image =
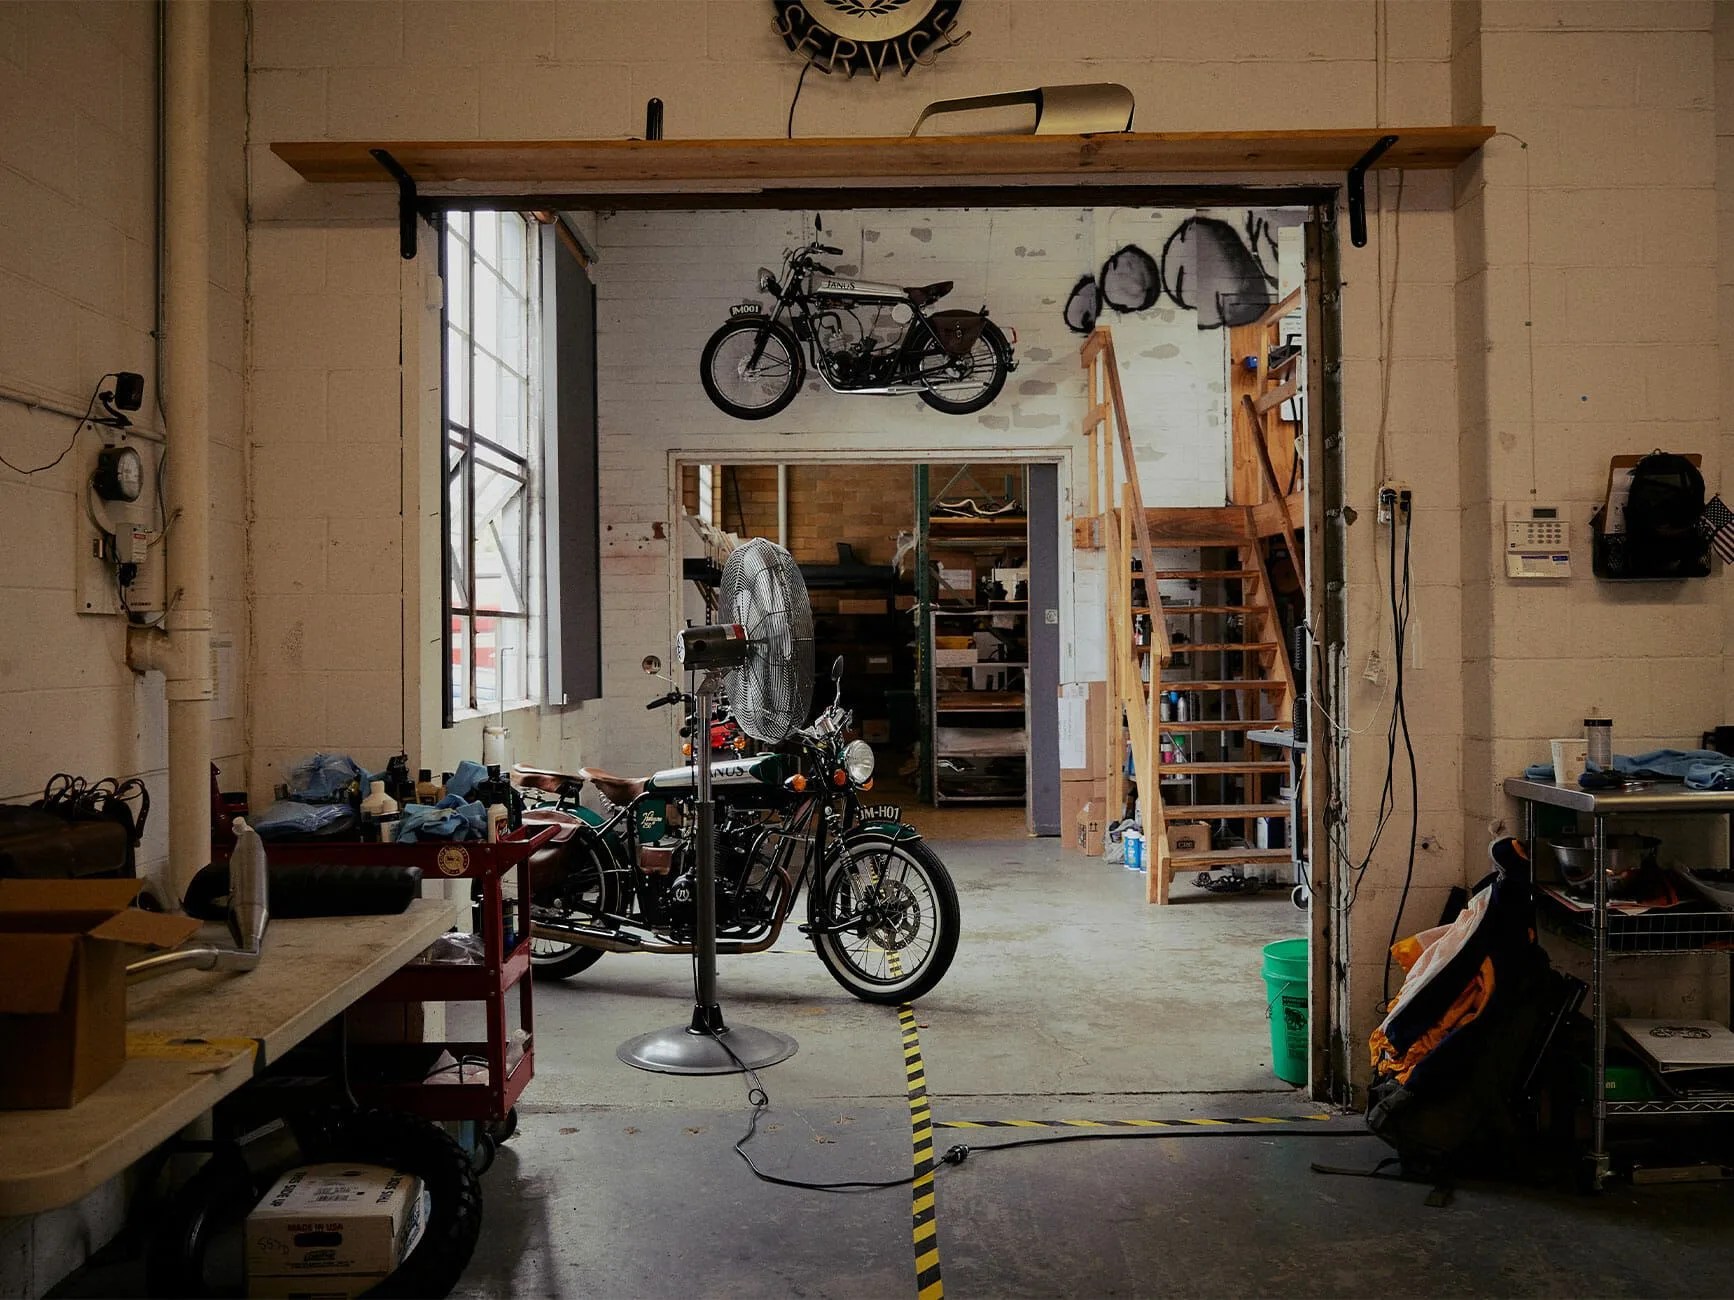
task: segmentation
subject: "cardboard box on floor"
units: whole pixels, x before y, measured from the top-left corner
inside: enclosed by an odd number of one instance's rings
[[[0,1109],[55,1109],[71,1107],[118,1072],[125,1060],[126,968],[130,945],[171,949],[193,934],[201,923],[195,919],[140,911],[129,906],[143,882],[130,879],[78,880],[0,879],[0,1044]]]
[[[417,1245],[426,1221],[426,1201],[420,1180],[413,1175],[375,1165],[328,1162],[288,1170],[270,1189],[246,1219],[245,1248],[249,1295],[257,1297],[351,1297],[365,1293],[394,1271]]]
[[[1061,780],[1061,827],[1068,846],[1093,856],[1101,855],[1103,849],[1103,839],[1105,799],[1105,783],[1101,780]]]
[[[1170,853],[1192,853],[1209,851],[1211,846],[1210,827],[1206,822],[1169,822],[1166,828],[1167,843]]]
[[[1063,683],[1059,688],[1059,755],[1062,781],[1106,778],[1107,687],[1105,682]]]

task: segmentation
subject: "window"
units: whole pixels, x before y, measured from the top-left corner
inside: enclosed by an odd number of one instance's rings
[[[543,694],[541,627],[544,614],[539,566],[542,468],[538,375],[540,356],[537,227],[522,214],[507,212],[448,212],[442,267],[445,286],[444,364],[446,631],[449,671],[448,718],[538,703]]]

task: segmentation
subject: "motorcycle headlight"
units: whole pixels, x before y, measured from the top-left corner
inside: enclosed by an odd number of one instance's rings
[[[851,741],[845,748],[843,755],[843,765],[851,782],[857,785],[864,785],[872,778],[875,766],[875,755],[870,745],[860,740]]]
[[[775,294],[779,291],[773,272],[767,268],[761,267],[758,272],[758,287],[763,292]]]

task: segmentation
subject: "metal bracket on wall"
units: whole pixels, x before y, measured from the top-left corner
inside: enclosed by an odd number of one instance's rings
[[[1399,140],[1397,134],[1387,134],[1376,141],[1348,170],[1347,177],[1351,243],[1357,248],[1365,247],[1368,241],[1365,200],[1365,175],[1372,165]]]
[[[400,254],[403,260],[414,260],[417,250],[416,220],[418,216],[428,215],[432,208],[425,208],[419,199],[415,181],[389,151],[381,148],[372,148],[368,152],[397,182],[400,237]]]

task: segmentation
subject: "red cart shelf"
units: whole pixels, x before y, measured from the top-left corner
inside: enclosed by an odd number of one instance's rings
[[[334,843],[273,843],[266,846],[271,863],[343,866],[415,866],[422,870],[424,881],[466,879],[476,882],[480,892],[484,961],[478,965],[408,964],[362,999],[371,1003],[478,1001],[485,1005],[486,1042],[443,1041],[422,1046],[443,1049],[459,1061],[480,1056],[486,1060],[486,1081],[449,1083],[420,1080],[359,1086],[368,1098],[434,1119],[503,1123],[534,1074],[533,982],[530,978],[530,895],[526,873],[521,874],[516,896],[517,925],[512,948],[506,949],[503,877],[552,840],[558,828],[546,827],[532,834],[527,826],[498,842]],[[509,995],[516,989],[522,1050],[515,1051],[508,1021]]]

